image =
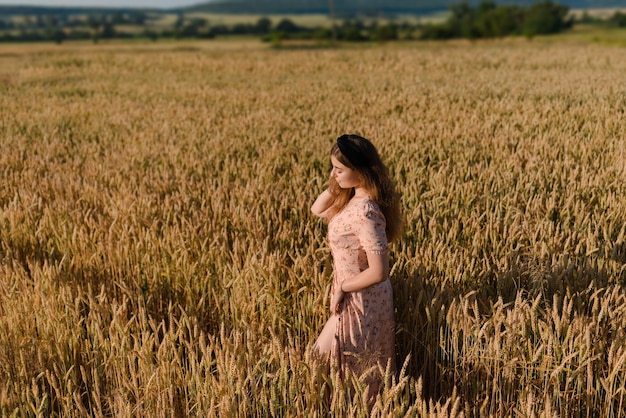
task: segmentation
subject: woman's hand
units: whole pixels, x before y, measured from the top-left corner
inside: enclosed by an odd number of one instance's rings
[[[312,213],[318,216],[323,218],[327,216],[327,211],[332,204],[333,200],[333,195],[329,189],[326,189],[318,196],[316,200],[313,204],[311,208]]]
[[[332,314],[340,314],[343,308],[343,304],[342,304],[345,294],[341,289],[341,288],[340,284],[335,290],[331,298],[330,309]]]

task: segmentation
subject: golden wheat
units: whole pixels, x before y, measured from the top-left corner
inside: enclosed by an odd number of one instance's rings
[[[407,227],[403,238],[392,247],[399,374],[377,397],[371,416],[625,416],[626,295],[622,288],[626,272],[625,173],[626,49],[594,45],[514,41],[479,43],[419,44],[328,49],[272,50],[255,43],[213,42],[39,46],[0,49],[0,363],[0,413],[4,416],[369,416],[361,378],[325,371],[310,347],[326,318],[332,265],[325,241],[325,226],[307,210],[328,177],[328,147],[339,134],[352,131],[373,139],[388,163],[402,195]]]

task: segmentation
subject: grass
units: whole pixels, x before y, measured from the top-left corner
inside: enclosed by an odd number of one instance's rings
[[[555,42],[568,42],[593,43],[618,46],[626,46],[626,30],[622,28],[612,28],[600,27],[593,25],[588,25],[578,24],[571,30],[564,33],[548,37],[544,37],[546,41]]]
[[[0,325],[0,414],[4,416],[367,416],[360,378],[352,375],[343,381],[313,358],[311,346],[328,314],[328,291],[332,269],[324,228],[307,210],[329,175],[328,149],[339,133],[360,133],[376,142],[403,194],[406,234],[392,249],[397,356],[403,370],[378,398],[372,416],[624,416],[624,373],[626,369],[624,267],[626,263],[624,105],[625,50],[612,45],[536,41],[413,43],[352,48],[273,50],[258,42],[127,43],[0,46],[0,59],[12,65],[0,75]]]

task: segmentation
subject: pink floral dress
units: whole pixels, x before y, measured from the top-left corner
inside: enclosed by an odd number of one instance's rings
[[[337,361],[342,370],[350,369],[359,375],[374,366],[380,365],[384,370],[390,360],[393,371],[395,357],[394,340],[394,316],[392,286],[388,277],[381,282],[359,291],[346,293],[337,327],[336,334],[331,351],[333,360]],[[343,280],[356,275],[369,267],[366,252],[382,254],[388,251],[388,245],[385,230],[386,221],[379,207],[369,196],[352,198],[343,210],[331,219],[328,226],[328,240],[334,262],[334,272],[333,289],[340,285]],[[381,375],[374,371],[367,379],[371,394],[377,393]]]

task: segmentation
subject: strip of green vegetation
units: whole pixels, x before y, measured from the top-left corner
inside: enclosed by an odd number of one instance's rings
[[[362,16],[332,20],[322,15],[315,15],[316,19],[306,19],[301,16],[264,16],[246,15],[237,19],[195,12],[189,13],[180,12],[176,14],[145,10],[113,10],[109,12],[99,10],[94,14],[77,13],[56,13],[55,8],[49,14],[45,14],[0,17],[0,42],[52,41],[58,43],[70,40],[92,40],[96,43],[101,40],[118,39],[208,39],[227,36],[248,36],[260,38],[265,42],[279,43],[289,40],[309,40],[323,42],[333,40],[349,42],[387,41],[416,39],[423,40],[433,40],[463,38],[472,39],[518,36],[534,37],[540,35],[563,33],[579,24],[605,29],[626,28],[626,14],[616,11],[613,15],[606,17],[593,16],[586,12],[573,15],[568,7],[549,0],[544,0],[527,7],[512,5],[497,6],[493,0],[484,0],[474,8],[465,1],[451,6],[446,16],[435,19],[413,16],[388,16],[377,18]]]
[[[451,14],[447,21],[441,24],[427,25],[422,32],[421,39],[441,39],[464,38],[472,39],[485,38],[492,38],[521,35],[532,37],[539,35],[552,34],[561,32],[572,27],[574,22],[573,18],[568,17],[569,7],[547,0],[525,7],[514,5],[497,6],[493,0],[483,0],[476,8],[472,8],[466,1],[451,7]]]

